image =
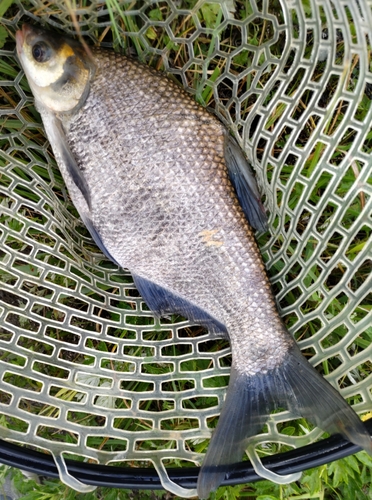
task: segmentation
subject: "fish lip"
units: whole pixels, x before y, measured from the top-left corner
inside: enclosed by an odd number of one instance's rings
[[[19,56],[22,52],[24,41],[24,35],[22,30],[18,30],[16,33],[16,43],[17,53]]]
[[[21,29],[16,32],[16,38],[17,52],[19,56],[22,53],[24,44],[28,35],[33,31],[33,27],[29,24],[26,23],[22,25]]]

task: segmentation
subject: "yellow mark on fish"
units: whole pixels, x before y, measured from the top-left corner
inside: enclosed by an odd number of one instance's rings
[[[59,53],[59,56],[66,59],[71,56],[74,56],[74,51],[66,42],[61,49]]]
[[[202,236],[203,240],[204,243],[208,246],[215,246],[219,247],[223,245],[225,243],[222,241],[214,240],[212,239],[215,234],[219,232],[219,228],[214,230],[205,230],[200,232],[198,236]]]

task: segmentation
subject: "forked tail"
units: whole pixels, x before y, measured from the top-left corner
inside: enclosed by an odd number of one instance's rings
[[[279,407],[288,409],[300,417],[306,418],[311,422],[330,434],[340,434],[350,441],[372,454],[372,439],[359,417],[336,390],[314,369],[302,355],[297,346],[293,346],[283,364],[268,372],[256,374],[252,376],[232,368],[228,391],[218,424],[210,443],[198,477],[198,497],[207,499],[210,492],[218,487],[233,464],[240,462],[244,453],[247,439],[260,431],[272,410]]]

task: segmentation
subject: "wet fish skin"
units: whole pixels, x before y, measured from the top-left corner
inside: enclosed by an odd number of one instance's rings
[[[258,432],[274,407],[285,407],[332,433],[338,433],[372,453],[371,439],[358,417],[338,393],[311,366],[302,355],[280,319],[257,245],[246,216],[251,217],[250,208],[242,209],[231,181],[230,156],[238,163],[242,160],[233,147],[225,128],[216,118],[194,102],[190,96],[162,75],[125,57],[93,48],[93,59],[78,64],[81,71],[89,71],[89,89],[77,104],[75,93],[72,111],[66,111],[66,104],[58,101],[69,97],[61,92],[61,68],[55,71],[59,79],[53,90],[47,89],[48,101],[43,100],[43,87],[33,87],[36,102],[58,163],[76,208],[101,249],[118,264],[129,269],[142,296],[156,315],[178,312],[208,327],[212,334],[229,336],[233,357],[230,382],[225,404],[202,466],[198,483],[198,495],[204,499],[219,485],[234,463],[241,460],[248,438]],[[17,34],[18,51],[29,80],[33,79],[34,64],[29,62],[31,51],[26,47],[44,36],[31,27],[27,27]],[[247,189],[244,184],[239,198],[245,197]],[[242,177],[238,167],[233,175]],[[55,110],[47,106],[52,100]]]

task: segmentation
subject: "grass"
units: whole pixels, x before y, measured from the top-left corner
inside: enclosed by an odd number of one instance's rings
[[[24,122],[38,122],[32,99],[26,101],[22,109],[1,116],[0,167],[4,166],[10,157],[15,164],[12,175],[0,174],[0,202],[6,209],[0,215],[0,225],[8,232],[0,256],[5,261],[9,255],[17,255],[11,270],[1,272],[0,280],[10,286],[16,286],[19,272],[27,276],[22,289],[26,297],[33,297],[32,319],[22,312],[25,306],[18,294],[2,294],[1,301],[16,308],[9,323],[35,334],[42,320],[49,322],[41,343],[25,334],[18,339],[18,349],[29,357],[33,353],[45,355],[46,363],[35,362],[34,370],[51,378],[50,394],[56,402],[84,402],[85,392],[62,387],[69,375],[67,369],[48,361],[56,345],[64,345],[57,358],[63,363],[90,368],[97,357],[108,377],[92,376],[78,380],[82,387],[103,388],[96,403],[97,415],[77,411],[69,413],[69,419],[80,425],[97,429],[103,425],[109,407],[131,410],[132,399],[105,397],[105,391],[117,374],[126,374],[125,389],[142,397],[138,409],[148,412],[172,412],[178,394],[191,389],[204,376],[205,388],[213,390],[213,396],[182,398],[183,408],[199,412],[210,411],[206,426],[213,429],[218,421],[213,411],[226,385],[230,361],[225,342],[203,340],[204,331],[197,327],[182,329],[183,318],[174,317],[160,321],[147,314],[127,274],[117,273],[114,266],[103,260],[84,229],[77,221],[76,211],[71,205],[39,124],[24,127]],[[307,343],[303,354],[310,356],[315,353],[309,339],[328,349],[340,343],[353,325],[358,329],[347,349],[353,357],[371,345],[371,327],[360,328],[371,310],[372,301],[370,293],[354,303],[348,323],[340,325],[338,317],[350,304],[346,295],[338,292],[338,282],[350,274],[349,288],[356,293],[370,276],[370,260],[360,260],[370,242],[371,225],[354,226],[368,199],[368,190],[360,191],[351,200],[347,196],[366,167],[359,159],[351,163],[337,183],[328,171],[319,173],[318,165],[326,153],[326,143],[316,139],[313,149],[299,171],[296,156],[290,153],[278,173],[276,165],[267,164],[265,173],[268,186],[274,186],[274,206],[285,207],[280,220],[278,209],[271,214],[272,234],[258,235],[286,324],[299,341]],[[239,23],[225,23],[220,9],[210,1],[194,15],[181,14],[169,23],[177,41],[172,40],[163,24],[172,13],[168,4],[159,2],[138,13],[136,2],[126,5],[133,15],[123,15],[116,0],[106,1],[108,26],[93,27],[93,36],[103,43],[136,56],[157,69],[170,72],[170,77],[187,87],[203,106],[223,105],[219,117],[230,124],[238,138],[259,94],[249,94],[237,103],[233,98],[232,78],[221,78],[226,68],[228,56],[243,37]],[[299,482],[282,487],[268,482],[219,489],[211,499],[257,498],[261,500],[315,498],[326,499],[371,498],[371,459],[362,451],[355,456],[306,472]],[[0,475],[10,474],[24,499],[115,498],[173,498],[163,492],[134,492],[101,488],[83,497],[56,480],[26,481],[20,471],[2,466]],[[248,40],[251,47],[269,46],[273,59],[257,83],[259,91],[267,86],[275,70],[275,58],[281,58],[284,42],[282,35],[272,44],[273,23],[263,17],[255,17],[249,25]],[[234,76],[244,73],[238,84],[238,94],[244,97],[257,74],[244,71],[256,58],[254,50],[243,49],[231,55],[230,73]],[[278,87],[273,86],[263,102],[270,111],[264,129],[273,133],[287,109],[287,104],[274,102]],[[319,331],[325,333],[325,326],[318,317],[299,323],[299,317],[293,309],[305,289],[307,294],[299,309],[308,316],[323,306],[326,292],[331,298],[324,312],[332,328],[320,339]],[[347,129],[328,160],[336,168],[352,149],[355,134]],[[114,427],[133,432],[148,431],[153,420],[132,417],[114,418]],[[42,392],[39,380],[15,375],[10,369],[4,375],[4,381],[36,394]],[[65,6],[57,3],[45,4],[33,12],[57,22],[76,3],[67,1]],[[31,414],[57,418],[58,406],[41,404],[24,397],[21,409]],[[162,419],[162,429],[177,433],[200,425],[192,417]],[[76,434],[45,425],[38,428],[39,436],[69,443],[76,442]],[[280,432],[287,436],[307,434],[313,428],[303,419],[277,425]],[[97,451],[123,449],[124,444],[96,434],[88,439],[88,446]],[[347,103],[341,100],[327,121],[326,133],[330,136],[337,131],[347,110]],[[318,116],[311,115],[294,144],[303,149],[316,131]],[[16,88],[11,85],[1,88],[1,107],[12,111],[20,98]],[[79,20],[81,32],[91,30],[89,9],[80,1],[80,12],[70,12],[70,20]],[[2,80],[15,80],[19,70],[13,59],[8,57],[0,60]],[[328,230],[338,213],[334,202],[323,203],[329,193],[329,185],[342,206],[341,230]],[[332,100],[340,80],[336,77],[328,82],[320,101],[324,109]],[[312,92],[306,88],[292,116],[297,119],[311,106]],[[26,357],[9,349],[0,353],[0,359],[8,364],[21,367]],[[145,439],[138,446],[145,451],[174,447],[174,442]],[[292,132],[286,126],[277,137],[272,155],[278,158]],[[327,356],[319,367],[323,374],[331,374],[341,364],[338,356]],[[355,115],[361,121],[368,115],[372,97],[365,92]],[[59,304],[74,311],[73,331],[65,331]],[[163,381],[162,389],[170,396],[164,399],[147,399],[157,377]],[[294,98],[304,76],[299,69],[288,84],[286,94]],[[371,372],[370,362],[364,362],[351,372],[356,381],[364,380]],[[28,422],[2,417],[1,426],[25,432]],[[208,440],[187,440],[188,450],[199,453],[205,451]],[[5,49],[13,49],[6,23],[0,26],[0,41]],[[243,19],[250,11],[249,1],[236,1],[236,18]],[[0,7],[0,13],[10,20],[19,8],[5,1]],[[272,443],[259,449],[263,455],[286,450],[286,445]],[[335,258],[346,233],[352,234],[341,263]],[[354,58],[347,82],[349,92],[355,87],[357,62]],[[63,227],[44,228],[51,215],[69,222]],[[16,218],[10,212],[15,203],[11,193],[24,200]],[[320,61],[312,75],[315,82],[321,79],[326,63]],[[181,378],[167,380],[177,362],[187,356],[180,364]],[[12,332],[0,325],[0,341],[10,342]],[[338,63],[343,63],[344,40],[339,38],[337,50]],[[115,358],[120,342],[125,339],[125,360]],[[279,4],[271,1],[270,9],[282,23]],[[207,378],[209,370],[217,365],[222,367],[222,374]],[[142,360],[140,381],[132,375],[138,360]],[[28,257],[33,251],[32,241],[41,246],[31,264]],[[304,58],[311,56],[313,41],[310,33]],[[0,403],[9,404],[9,392],[0,391]],[[207,30],[190,42],[198,24]],[[78,352],[76,346],[83,341],[91,354]],[[57,288],[62,290],[56,303],[48,302]],[[23,78],[18,86],[30,96],[27,81]],[[363,147],[370,154],[371,136],[367,134]],[[258,144],[257,156],[266,154],[264,142]],[[167,362],[158,362],[153,350],[167,357]],[[351,379],[345,376],[339,386],[349,388]],[[256,60],[258,67],[266,63],[263,52]],[[27,187],[33,178],[37,178],[38,190]],[[41,285],[40,278],[43,265],[49,270]],[[199,357],[187,358],[198,344]],[[103,325],[107,325],[105,341],[99,338]],[[359,395],[351,395],[349,403],[360,403]],[[195,1],[184,1],[185,8],[194,8]],[[27,171],[31,151],[32,178]],[[44,192],[48,201],[37,208]],[[293,231],[292,213],[299,214]],[[292,179],[294,167],[299,174],[297,182]],[[151,22],[144,31],[144,14]],[[294,56],[290,55],[286,65],[292,66]],[[311,190],[307,191],[306,179],[311,181]],[[124,314],[126,327],[119,326]],[[176,327],[179,335],[171,341]],[[124,31],[137,35],[129,38]],[[70,276],[65,272],[69,261]],[[84,341],[78,332],[85,331]],[[167,60],[161,56],[166,48]],[[142,309],[146,315],[135,314]],[[175,459],[173,465],[182,463]]]

